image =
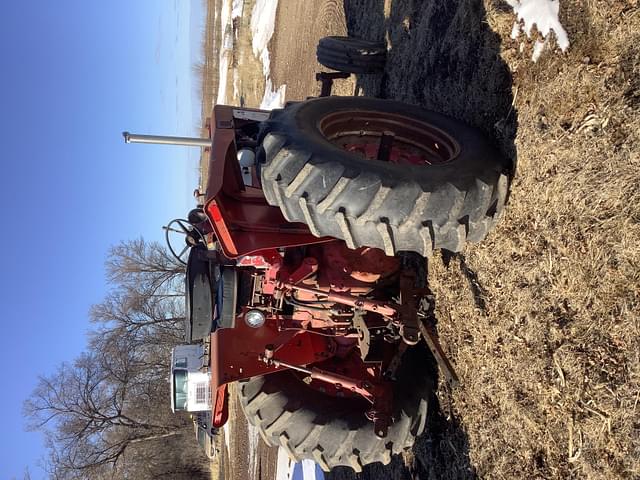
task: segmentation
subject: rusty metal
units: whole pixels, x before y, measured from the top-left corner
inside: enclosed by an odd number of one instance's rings
[[[392,422],[393,400],[391,389],[377,385],[373,387],[374,399],[372,409],[367,412],[366,415],[369,419],[373,421],[374,427],[374,433],[380,438],[387,437],[388,429]]]
[[[453,367],[449,361],[440,344],[437,337],[425,323],[423,319],[419,323],[419,327],[423,337],[428,347],[432,353],[439,367],[442,371],[452,388],[458,387],[460,382],[458,377]]]
[[[410,345],[414,345],[418,343],[420,337],[419,333],[418,318],[418,309],[420,298],[427,293],[425,288],[419,288],[415,287],[416,281],[416,272],[412,270],[404,270],[400,277],[400,304],[398,308],[398,322],[400,326],[400,333],[404,342]]]
[[[373,283],[383,278],[393,276],[400,268],[400,260],[395,257],[388,257],[379,249],[364,247],[353,250],[349,249],[343,241],[325,243],[320,246],[310,246],[307,250],[307,254],[316,257],[322,266],[318,280],[319,288],[331,288],[337,291],[348,291],[353,294],[365,294],[369,292]]]
[[[358,333],[358,345],[361,359],[365,362],[369,352],[371,344],[371,335],[366,323],[363,315],[361,311],[356,311],[353,315],[352,323],[354,327]]]
[[[444,164],[455,159],[461,150],[457,140],[444,131],[430,124],[405,114],[376,111],[341,110],[325,116],[319,124],[319,129],[328,141],[341,148],[373,160],[377,159],[381,137],[389,132],[394,135],[393,141],[388,160],[393,163],[423,165]]]
[[[395,135],[392,131],[384,131],[381,136],[377,154],[377,160],[386,162],[389,161],[392,147]]]
[[[307,375],[309,380],[317,380],[331,384],[338,388],[352,392],[361,396],[372,404],[372,408],[366,412],[366,416],[374,423],[374,433],[381,438],[387,437],[388,429],[392,422],[393,398],[392,390],[389,382],[379,382],[372,380],[363,380],[354,378],[314,367],[310,369],[286,362],[273,357],[273,346],[267,345],[263,354],[259,354],[259,360],[270,367],[282,367],[291,369]]]
[[[383,373],[383,378],[390,380],[396,380],[395,374],[399,366],[400,366],[402,357],[409,345],[405,342],[399,342],[397,350],[388,365],[386,369]]]
[[[265,352],[259,356],[260,360],[269,366],[284,367],[307,374],[313,379],[318,380],[337,385],[344,389],[357,393],[373,403],[374,399],[371,384],[366,381],[356,379],[343,375],[320,369],[316,367],[310,369],[296,365],[277,359],[273,357],[273,350],[269,350],[269,348],[265,348]]]
[[[281,286],[287,290],[304,292],[322,297],[326,297],[328,302],[339,303],[345,305],[380,314],[385,316],[392,317],[396,316],[397,310],[387,302],[368,299],[362,297],[336,292],[332,290],[326,291],[300,285],[295,285],[288,283],[283,283]]]
[[[277,357],[293,365],[308,365],[331,358],[335,350],[333,337],[293,328],[281,328],[287,325],[287,320],[278,315],[268,314],[264,325],[259,328],[254,328],[246,324],[243,318],[249,308],[244,306],[236,318],[235,327],[218,329],[210,335],[211,351],[211,359],[210,366],[212,391],[223,384],[273,372],[265,364],[258,359],[258,354],[264,351],[265,345],[274,345]]]
[[[317,272],[318,268],[318,262],[315,258],[311,257],[306,257],[302,262],[298,268],[289,275],[287,282],[291,284],[296,284],[307,278]]]

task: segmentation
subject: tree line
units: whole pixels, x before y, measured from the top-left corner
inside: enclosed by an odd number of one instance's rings
[[[170,353],[173,346],[184,342],[184,266],[173,257],[164,246],[141,238],[120,243],[109,251],[106,262],[106,273],[111,289],[102,302],[91,307],[89,317],[92,325],[86,350],[76,359],[60,364],[52,374],[39,377],[36,388],[24,404],[24,412],[29,430],[40,431],[45,435],[46,454],[43,460],[43,467],[50,477],[57,480],[117,478],[156,479],[160,478],[185,479],[209,478],[209,462],[196,444],[192,423],[188,416],[171,413],[169,387]]]

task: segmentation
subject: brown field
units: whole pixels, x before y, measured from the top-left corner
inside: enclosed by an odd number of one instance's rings
[[[442,384],[438,394],[440,409],[410,455],[385,467],[373,466],[357,478],[585,478],[589,479],[640,478],[640,80],[640,15],[637,0],[562,0],[560,16],[572,43],[567,54],[545,52],[537,64],[530,61],[532,43],[509,39],[514,16],[501,0],[452,0],[448,2],[407,0],[317,0],[280,0],[276,33],[272,42],[272,78],[288,84],[288,100],[300,99],[318,92],[312,77],[316,37],[346,30],[352,35],[389,42],[389,59],[384,75],[356,79],[363,94],[406,101],[449,114],[481,128],[511,157],[517,152],[517,168],[508,207],[498,228],[480,245],[469,245],[461,256],[435,255],[430,264],[430,282],[436,294],[440,337],[461,378],[463,386],[451,392]],[[332,478],[353,478],[349,471],[336,471]]]

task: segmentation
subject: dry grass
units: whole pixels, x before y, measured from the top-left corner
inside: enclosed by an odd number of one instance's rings
[[[447,269],[440,260],[433,263],[431,282],[437,294],[441,335],[461,374],[464,386],[453,394],[453,406],[469,437],[471,462],[480,476],[492,478],[640,478],[640,229],[640,130],[638,93],[640,16],[635,2],[573,2],[562,2],[569,7],[560,14],[574,42],[568,55],[546,55],[538,64],[531,64],[528,50],[521,54],[517,43],[505,40],[502,53],[514,74],[514,94],[519,121],[516,142],[520,159],[509,206],[499,227],[482,245],[469,247],[464,258],[454,258]],[[488,20],[503,39],[508,39],[512,17],[503,11],[489,9]],[[467,266],[477,273],[484,309],[478,308],[463,268]]]

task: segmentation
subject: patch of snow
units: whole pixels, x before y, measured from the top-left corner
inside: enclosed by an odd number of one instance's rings
[[[233,68],[233,93],[234,99],[239,97],[239,72],[237,68]]]
[[[521,32],[526,33],[527,37],[531,38],[532,29],[535,26],[540,34],[544,38],[544,42],[537,41],[534,47],[532,59],[535,62],[539,57],[548,41],[550,33],[554,33],[558,47],[564,52],[569,46],[569,39],[566,31],[559,21],[559,0],[507,0],[507,2],[513,9],[517,17],[517,19],[512,30],[511,38],[517,39]]]
[[[229,423],[228,421],[224,424],[223,429],[225,446],[226,446],[227,455],[229,455],[231,450],[230,449],[230,434]]]
[[[547,40],[543,41],[537,40],[535,44],[534,45],[532,56],[531,58],[533,62],[537,62],[539,58],[547,43]]]
[[[244,4],[244,0],[233,0],[231,15],[231,18],[234,19],[238,18],[242,16]]]
[[[268,109],[279,108],[284,105],[286,90],[286,84],[274,89],[270,76],[270,58],[268,49],[268,45],[274,33],[277,8],[278,4],[278,0],[256,0],[251,16],[250,27],[252,35],[252,47],[255,57],[261,61],[263,69],[263,74],[265,78],[265,90],[262,101],[260,105],[260,109]]]
[[[259,59],[262,52],[267,49],[268,44],[275,30],[275,23],[278,1],[276,0],[257,0],[254,6],[251,16],[250,27],[252,34],[252,46],[254,55]]]
[[[275,480],[292,480],[295,463],[289,458],[287,454],[283,448],[279,448],[278,452],[276,468],[276,475]]]
[[[223,36],[219,57],[219,80],[218,93],[216,101],[217,104],[227,104],[226,91],[229,67],[233,48],[233,30],[231,18],[232,18],[232,7],[231,0],[224,0],[220,10],[220,26]]]
[[[259,443],[259,429],[248,422],[248,456],[249,466],[248,464],[249,474],[250,478],[257,478],[258,470],[258,458],[257,451]]]
[[[285,102],[286,88],[286,84],[281,86],[277,89],[273,90],[271,79],[267,77],[265,84],[265,90],[264,95],[259,108],[265,110],[271,110],[277,108],[282,108]]]
[[[270,76],[270,59],[269,52],[267,48],[266,48],[260,52],[259,58],[262,64],[263,68],[263,74],[266,78]]]

